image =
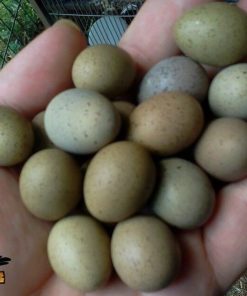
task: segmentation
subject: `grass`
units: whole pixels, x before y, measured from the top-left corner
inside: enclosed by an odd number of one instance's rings
[[[34,37],[40,32],[42,27],[39,19],[35,12],[27,0],[0,0],[0,68],[9,60]]]

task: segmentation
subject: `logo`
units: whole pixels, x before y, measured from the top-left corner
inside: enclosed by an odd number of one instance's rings
[[[6,257],[4,257],[0,256],[0,266],[5,265],[7,265],[11,260],[10,258]],[[5,273],[4,271],[0,271],[0,284],[5,284]]]

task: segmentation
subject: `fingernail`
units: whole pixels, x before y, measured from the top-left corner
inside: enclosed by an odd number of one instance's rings
[[[63,25],[70,27],[72,27],[81,32],[81,29],[76,23],[69,19],[59,19],[59,20],[55,22],[54,26],[62,24]]]

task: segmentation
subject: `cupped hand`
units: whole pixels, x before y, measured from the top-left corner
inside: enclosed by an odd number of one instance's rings
[[[228,185],[218,193],[216,208],[212,218],[202,229],[176,233],[183,249],[182,271],[174,283],[162,291],[148,294],[152,296],[201,296],[222,295],[232,283],[247,267],[247,238],[246,234],[247,214],[247,179]],[[16,170],[0,168],[0,254],[12,258],[10,264],[3,267],[6,275],[6,284],[0,286],[0,296],[81,296],[85,295],[71,288],[54,275],[48,262],[46,247],[47,237],[52,224],[37,219],[27,212],[21,202],[18,187],[18,174]],[[57,23],[39,36],[14,58],[0,73],[0,104],[13,107],[27,117],[31,118],[38,112],[44,109],[48,102],[58,93],[72,86],[71,75],[71,69],[73,61],[79,52],[85,48],[86,42],[82,34],[74,28],[63,23]],[[172,27],[176,19],[186,10],[197,4],[208,2],[204,0],[147,0],[120,42],[120,46],[129,52],[144,72],[161,59],[178,54],[178,50],[172,36]],[[133,291],[115,279],[100,291],[85,294],[91,296],[143,296],[147,294]],[[247,8],[247,0],[243,0],[238,4],[243,8]]]

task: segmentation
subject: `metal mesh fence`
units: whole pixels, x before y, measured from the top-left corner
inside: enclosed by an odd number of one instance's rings
[[[28,1],[24,0],[0,0],[0,68],[10,59],[23,47],[36,35],[41,31],[42,27],[40,20]]]

